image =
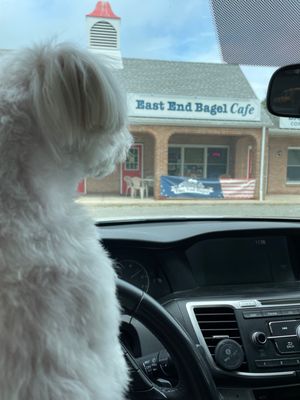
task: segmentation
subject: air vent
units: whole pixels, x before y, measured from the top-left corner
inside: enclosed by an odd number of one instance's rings
[[[232,339],[236,341],[243,346],[235,314],[233,309],[229,307],[195,307],[194,310],[195,315],[203,336],[211,354],[214,359],[215,353],[215,349],[218,343],[223,339],[228,338]],[[248,366],[246,360],[239,370],[242,371],[248,371]]]
[[[100,21],[95,24],[92,27],[90,31],[90,46],[94,48],[108,48],[106,49],[112,48],[116,49],[117,47],[118,41],[117,36],[117,32],[113,25],[105,21]]]

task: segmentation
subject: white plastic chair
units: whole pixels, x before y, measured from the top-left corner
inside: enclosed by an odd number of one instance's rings
[[[146,192],[146,188],[144,184],[142,179],[138,177],[132,177],[131,180],[133,189],[132,192],[131,196],[134,197],[137,191],[138,192],[139,192],[141,200],[142,199],[143,199]]]
[[[133,197],[133,191],[134,191],[132,182],[132,178],[129,176],[124,176],[124,180],[126,184],[126,196],[128,196],[130,190],[131,197]]]
[[[145,180],[144,178],[143,180],[145,188],[146,196],[147,198],[149,195],[149,188],[154,188],[154,178],[151,174],[150,176],[146,176]]]

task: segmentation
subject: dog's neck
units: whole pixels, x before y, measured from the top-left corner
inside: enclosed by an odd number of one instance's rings
[[[78,165],[66,155],[60,163],[52,154],[36,144],[27,151],[21,146],[13,152],[2,154],[2,164],[3,168],[1,172],[0,181],[2,188],[0,195],[0,200],[4,208],[19,208],[19,211],[28,214],[35,213],[38,209],[42,212],[50,213],[58,217],[62,213],[68,208],[76,195],[76,189],[79,181],[82,177],[82,173]]]
[[[39,196],[41,204],[47,207],[57,207],[59,202],[66,204],[73,200],[76,193],[77,186],[81,177],[80,167],[66,154],[61,161],[53,157],[53,156],[41,148],[30,158],[30,165],[29,178],[31,182],[34,194],[34,196]]]

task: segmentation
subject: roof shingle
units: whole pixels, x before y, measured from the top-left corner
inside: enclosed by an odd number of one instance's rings
[[[206,63],[151,60],[128,58],[123,58],[124,70],[114,71],[124,86],[128,93],[188,96],[199,96],[208,98],[239,99],[258,99],[239,66],[235,65]]]

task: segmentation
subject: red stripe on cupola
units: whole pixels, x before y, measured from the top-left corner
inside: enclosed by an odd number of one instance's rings
[[[89,14],[87,14],[87,16],[113,19],[119,19],[121,18],[116,15],[115,15],[111,8],[111,6],[109,2],[107,1],[99,1],[96,5],[96,6],[93,12]]]

